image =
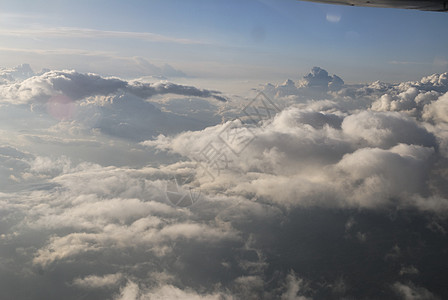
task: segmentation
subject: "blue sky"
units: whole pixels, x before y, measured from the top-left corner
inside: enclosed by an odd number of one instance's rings
[[[30,63],[33,68],[73,68],[83,72],[94,72],[107,75],[127,76],[146,75],[141,59],[157,66],[168,64],[195,78],[236,79],[258,79],[262,81],[282,81],[287,78],[297,79],[314,66],[320,66],[350,82],[381,80],[386,81],[416,80],[422,76],[448,71],[448,39],[444,38],[448,24],[448,14],[407,10],[337,6],[290,0],[272,1],[137,1],[0,1],[0,26],[0,66],[9,67],[22,63]]]

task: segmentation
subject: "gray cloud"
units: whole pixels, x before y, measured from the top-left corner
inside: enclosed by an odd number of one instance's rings
[[[434,300],[439,299],[426,289],[421,287],[416,287],[412,284],[404,284],[399,282],[395,282],[397,283],[394,283],[393,288],[404,300]]]
[[[189,86],[184,86],[171,83],[158,83],[150,85],[136,81],[130,83],[128,87],[129,92],[143,98],[149,98],[156,95],[171,94],[175,94],[187,96],[206,97],[211,97],[217,100],[225,102],[227,100],[223,97],[218,95],[220,93],[216,91],[202,90]]]
[[[82,288],[90,289],[103,288],[107,288],[112,286],[116,286],[122,278],[124,276],[120,273],[115,273],[117,274],[107,274],[102,276],[90,275],[83,278],[77,278],[73,281],[73,285],[78,286]]]

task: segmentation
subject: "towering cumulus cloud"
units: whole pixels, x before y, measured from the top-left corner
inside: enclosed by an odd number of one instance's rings
[[[237,98],[214,91],[162,81],[126,80],[70,71],[47,71],[36,74],[26,65],[13,69],[4,69],[1,77],[0,132],[0,286],[3,299],[379,299],[446,299],[448,291],[445,281],[448,267],[447,240],[448,220],[448,74],[434,74],[417,81],[392,84],[377,81],[369,84],[347,84],[338,76],[316,67],[300,80],[288,80],[281,84],[267,84],[252,98]]]

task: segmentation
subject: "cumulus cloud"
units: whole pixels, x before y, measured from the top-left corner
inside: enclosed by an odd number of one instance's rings
[[[13,68],[0,68],[0,77],[1,81],[0,82],[1,84],[5,84],[20,80],[26,79],[35,75],[35,74],[30,65],[28,64],[23,64]]]
[[[320,68],[315,68],[299,83],[289,80],[280,85],[268,84],[262,89],[278,109],[263,115],[263,102],[248,116],[242,108],[255,104],[249,99],[227,101],[225,106],[206,98],[221,97],[217,92],[164,82],[148,83],[67,71],[51,71],[1,86],[5,102],[0,112],[12,122],[1,126],[0,169],[0,230],[2,290],[6,298],[21,299],[40,291],[37,298],[98,299],[336,299],[340,298],[441,299],[448,293],[440,281],[446,269],[446,236],[448,211],[447,166],[448,125],[443,114],[446,100],[446,76],[436,74],[415,82],[392,84],[379,82],[352,85]],[[54,95],[63,95],[76,105],[70,118],[55,119],[56,112],[47,110],[46,101]],[[201,195],[190,207],[178,207],[169,198],[170,187],[182,185],[181,193]],[[33,104],[33,111],[10,103]],[[252,117],[261,117],[260,122],[248,122]],[[19,126],[24,121],[33,125]]]
[[[339,76],[335,75],[330,76],[327,71],[321,68],[317,67],[313,67],[311,71],[308,75],[304,76],[302,80],[299,83],[299,87],[312,88],[320,90],[337,90],[341,88],[344,84],[344,82]]]
[[[2,95],[3,101],[15,104],[33,103],[35,101],[47,101],[49,97],[60,94],[64,95],[74,100],[79,100],[88,97],[100,95],[106,96],[115,93],[120,90],[128,91],[144,98],[149,98],[161,94],[175,94],[188,96],[211,97],[221,101],[227,101],[216,91],[202,90],[194,87],[178,85],[173,83],[163,82],[154,84],[138,82],[138,81],[129,82],[116,78],[104,78],[95,74],[83,74],[73,71],[49,71],[41,75],[31,77],[23,81],[7,85],[2,86],[0,93]]]
[[[276,84],[276,85],[269,83],[264,86],[263,89],[265,93],[278,97],[283,97],[287,96],[292,97],[299,97],[312,98],[321,97],[329,92],[337,92],[345,87],[344,81],[338,75],[329,75],[327,71],[319,67],[313,67],[310,73],[304,76],[300,80],[295,83],[293,80],[289,79],[281,84]]]
[[[342,123],[342,128],[345,133],[359,143],[365,142],[367,146],[386,148],[402,143],[418,145],[429,147],[437,147],[435,136],[413,120],[402,114],[390,112],[386,113],[374,113],[369,111],[365,111],[360,113],[347,116]]]
[[[259,197],[267,198],[287,206],[306,205],[344,206],[349,205],[368,207],[384,207],[391,203],[392,199],[401,199],[402,206],[412,205],[408,199],[409,195],[427,195],[427,182],[431,179],[429,171],[437,149],[437,144],[435,136],[408,117],[397,113],[367,112],[356,113],[343,118],[336,115],[312,112],[292,107],[283,111],[275,117],[271,123],[263,127],[246,127],[243,123],[236,121],[210,127],[202,131],[181,133],[173,138],[161,136],[154,140],[141,143],[147,146],[178,153],[202,164],[198,166],[198,179],[215,189],[220,190],[225,186],[230,193],[253,193]],[[208,165],[204,152],[210,151],[211,147],[221,155],[222,160]],[[235,156],[234,150],[238,148],[242,142],[247,141],[247,147]],[[239,141],[235,138],[230,142],[223,139],[230,131],[232,135],[238,134]],[[200,172],[207,167],[218,176],[216,180],[210,175],[210,171]]]
[[[437,123],[439,122],[443,122],[448,123],[447,112],[448,114],[448,93],[446,93],[435,101],[434,101],[430,103],[424,107],[423,115],[422,116],[424,119],[431,120]]]
[[[44,73],[35,75],[23,80],[18,80],[1,86],[2,102],[6,110],[15,110],[14,106],[29,105],[32,111],[38,114],[47,114],[53,119],[60,122],[72,122],[67,130],[72,131],[76,130],[91,134],[98,129],[103,133],[123,139],[140,141],[161,134],[174,134],[186,129],[197,130],[220,122],[220,116],[216,116],[216,106],[213,102],[224,102],[228,100],[217,91],[199,89],[192,86],[186,86],[168,82],[149,83],[140,81],[126,81],[116,78],[107,78],[94,74],[84,74],[73,71],[48,71]],[[63,143],[68,140],[46,134],[28,135],[28,138],[45,142],[50,140]],[[170,100],[173,95],[178,99],[175,110],[167,107],[173,103],[169,100],[150,103],[148,99],[158,97],[166,97]],[[204,111],[198,111],[196,115],[189,116],[188,113],[194,111],[189,105],[194,101],[204,107]],[[84,137],[78,137],[71,140],[90,142]],[[200,116],[205,111],[208,115]]]

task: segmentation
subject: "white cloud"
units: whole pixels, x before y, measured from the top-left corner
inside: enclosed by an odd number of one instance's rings
[[[220,151],[226,155],[226,165],[222,164],[220,168],[216,167],[218,175],[216,180],[207,180],[207,174],[198,169],[199,181],[205,184],[201,188],[224,191],[230,194],[254,194],[288,206],[307,206],[312,205],[337,206],[386,207],[392,203],[391,199],[399,198],[402,205],[421,205],[408,200],[410,195],[426,195],[427,183],[430,178],[429,171],[437,144],[435,137],[412,119],[399,113],[388,112],[384,113],[367,111],[353,114],[343,118],[336,115],[305,111],[293,107],[285,110],[275,117],[272,123],[264,127],[247,127],[239,122],[228,123],[208,128],[202,131],[182,133],[172,138],[160,136],[155,140],[143,142],[143,145],[175,152],[192,159],[202,158],[202,151],[211,143]],[[224,142],[217,137],[231,124],[247,140],[253,137],[253,141],[237,156],[232,153]]]
[[[340,22],[341,18],[342,17],[338,14],[331,13],[327,13],[326,16],[326,20],[329,22],[336,23]]]
[[[2,86],[0,92],[3,98],[3,102],[8,102],[16,104],[20,104],[46,101],[51,97],[61,94],[74,100],[78,100],[93,96],[100,95],[106,96],[116,93],[121,90],[128,91],[143,98],[148,98],[162,94],[175,94],[188,96],[207,97],[212,97],[220,101],[225,101],[225,98],[219,95],[217,91],[202,90],[194,87],[165,82],[161,82],[153,84],[140,82],[136,81],[128,82],[115,78],[103,78],[95,74],[83,74],[73,71],[50,71],[38,76],[32,77],[20,82]]]
[[[358,114],[354,114],[345,118],[342,124],[343,132],[358,142],[366,141],[368,146],[381,147],[387,148],[395,145],[401,143],[420,145],[430,147],[436,147],[435,137],[411,119],[400,113],[374,113],[365,111]]]
[[[423,118],[429,120],[431,120],[435,122],[443,122],[448,123],[448,93],[447,93],[442,96],[436,101],[432,102],[424,107]]]
[[[287,80],[284,84],[266,86],[282,111],[263,124],[246,124],[238,120],[219,123],[222,116],[242,116],[238,111],[244,104],[234,100],[221,107],[218,101],[197,98],[219,96],[217,92],[164,82],[148,83],[67,71],[52,71],[13,83],[8,81],[1,87],[7,101],[24,104],[42,102],[55,94],[64,94],[74,100],[76,112],[71,120],[54,119],[37,104],[27,113],[21,105],[3,104],[0,112],[10,124],[2,124],[0,139],[0,187],[0,243],[3,248],[0,271],[13,281],[23,282],[25,292],[41,289],[43,297],[111,299],[318,299],[375,297],[380,289],[384,298],[433,299],[444,292],[433,280],[431,271],[445,261],[443,238],[447,228],[448,202],[447,178],[448,126],[443,116],[445,97],[445,75],[434,75],[412,83],[392,84],[380,83],[331,86],[339,80],[321,68],[309,74],[304,86]],[[188,208],[174,207],[167,197],[167,188],[174,178],[187,179],[188,187],[201,192],[200,200]],[[227,156],[228,162],[213,179],[193,159],[208,157],[202,151],[211,144]],[[5,296],[15,299],[25,298],[15,287],[4,284]],[[402,280],[424,278],[424,288]],[[416,261],[414,256],[423,252],[435,254]],[[232,140],[223,129],[240,134]],[[378,277],[379,269],[387,275]]]
[[[89,289],[104,288],[111,287],[115,286],[122,280],[123,276],[120,272],[115,274],[107,274],[102,276],[92,275],[87,276],[83,278],[76,278],[73,282],[72,284],[79,287]]]
[[[0,71],[0,79],[2,80],[1,84],[3,84],[13,82],[17,80],[22,80],[31,77],[35,74],[33,70],[31,68],[29,64],[23,64],[13,68],[1,68]]]
[[[337,90],[341,88],[344,84],[344,82],[339,76],[335,75],[330,76],[327,71],[321,68],[317,67],[313,67],[313,68],[309,74],[303,77],[303,78],[299,83],[299,87],[303,87],[315,89],[321,89],[325,91],[329,89],[330,90]]]

